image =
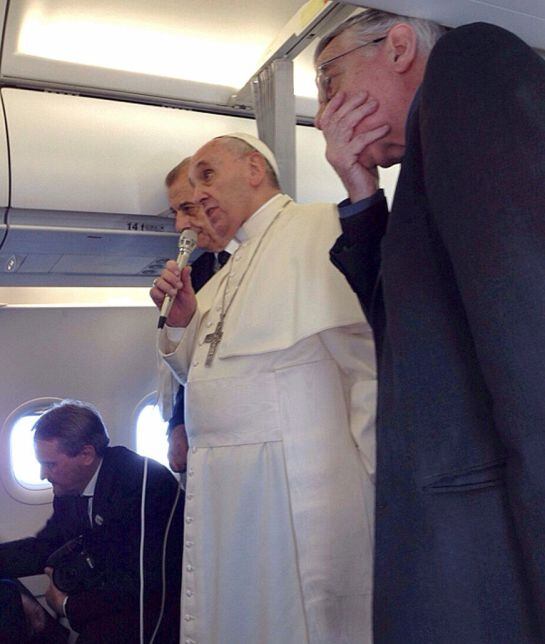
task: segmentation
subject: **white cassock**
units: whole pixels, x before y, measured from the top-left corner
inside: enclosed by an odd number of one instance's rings
[[[285,195],[277,195],[246,221],[235,237],[242,243],[223,270],[214,276],[198,294],[198,310],[177,346],[164,332],[159,339],[160,354],[186,388],[186,426],[190,448],[187,473],[181,625],[183,643],[209,644],[370,644],[373,535],[374,416],[376,385],[372,337],[357,300],[342,275],[329,262],[329,249],[341,231],[335,206],[328,204],[297,205]],[[216,327],[223,304],[227,309],[222,339],[210,367],[204,364],[211,345],[205,339]]]

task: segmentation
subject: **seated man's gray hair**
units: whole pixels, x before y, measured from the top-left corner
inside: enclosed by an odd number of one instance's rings
[[[99,456],[104,453],[109,442],[108,434],[99,412],[90,404],[75,400],[63,400],[43,413],[34,425],[34,439],[47,441],[58,440],[60,451],[72,457],[80,453],[85,445],[92,445]]]

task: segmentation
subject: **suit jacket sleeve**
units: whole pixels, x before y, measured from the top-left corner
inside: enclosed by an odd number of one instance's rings
[[[42,529],[38,532],[36,536],[0,544],[0,576],[11,577],[21,577],[42,574],[48,557],[53,552],[74,536],[71,527],[69,514],[65,510],[65,502],[56,496],[53,502],[53,514]]]
[[[343,234],[338,238],[330,253],[331,261],[343,274],[357,296],[369,322],[373,328],[378,326],[377,312],[379,311],[380,291],[379,273],[380,269],[380,242],[385,232],[388,218],[388,211],[386,201],[383,197],[375,204],[350,217],[340,219]]]
[[[443,37],[432,52],[422,89],[420,125],[425,185],[431,213],[430,225],[435,228],[454,271],[483,376],[489,388],[494,416],[494,428],[506,449],[506,487],[536,605],[545,633],[545,550],[541,545],[545,530],[545,168],[545,62],[514,35],[491,25],[477,24],[459,28]]]

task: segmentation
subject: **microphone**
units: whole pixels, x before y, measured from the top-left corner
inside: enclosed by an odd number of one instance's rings
[[[178,256],[176,261],[180,271],[187,265],[189,258],[196,246],[197,240],[197,234],[194,230],[187,228],[182,231],[178,241]],[[170,312],[174,299],[168,295],[166,295],[161,308],[158,324],[158,328],[162,329]]]

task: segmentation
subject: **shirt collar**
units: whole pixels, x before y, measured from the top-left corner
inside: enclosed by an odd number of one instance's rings
[[[236,250],[238,248],[239,244],[236,240],[237,239],[231,239],[225,248],[225,251],[230,252],[228,253],[233,254]]]
[[[93,497],[94,495],[96,485],[98,477],[103,461],[102,457],[94,474],[83,491],[81,496],[88,496]]]
[[[276,215],[278,211],[273,206],[278,206],[281,201],[289,197],[282,193],[278,193],[259,207],[257,211],[248,218],[239,229],[235,235],[235,239],[239,244],[253,237],[257,236],[265,230],[267,226]]]

